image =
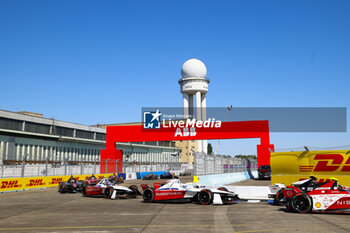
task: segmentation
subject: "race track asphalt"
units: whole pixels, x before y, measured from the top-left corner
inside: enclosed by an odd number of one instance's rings
[[[182,204],[142,203],[142,198],[132,199],[107,200],[103,198],[84,198],[80,193],[72,194],[59,194],[56,188],[45,189],[0,194],[0,232],[103,232],[118,232],[122,233],[135,232],[227,232],[350,232],[349,215],[341,214],[299,214],[286,212],[284,207],[271,205],[266,202],[255,203],[243,202],[231,205],[219,206],[210,205],[206,206],[190,203]],[[250,180],[239,183],[243,185],[267,185],[269,181]],[[127,185],[133,183],[147,183],[142,181],[134,182],[129,181]],[[192,178],[184,178],[183,182],[188,182]],[[147,181],[148,184],[154,181]]]

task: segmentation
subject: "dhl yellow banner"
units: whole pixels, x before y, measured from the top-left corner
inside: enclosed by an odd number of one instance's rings
[[[27,189],[41,188],[50,187],[54,187],[58,186],[59,182],[64,182],[68,180],[71,176],[67,176],[58,176],[36,177],[14,178],[6,178],[0,179],[0,192],[9,191],[13,191]],[[78,180],[84,180],[90,177],[92,175],[74,175],[73,177]],[[99,179],[113,175],[111,174],[95,174],[95,176]]]
[[[272,184],[279,183],[283,183],[287,185],[302,179],[309,178],[309,176],[314,176],[320,180],[326,180],[333,177],[338,179],[339,183],[344,186],[350,186],[350,150],[330,150],[328,151],[321,151],[277,152],[271,153],[271,169],[272,177],[271,182]]]

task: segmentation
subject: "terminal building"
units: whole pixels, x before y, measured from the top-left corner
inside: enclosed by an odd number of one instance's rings
[[[42,114],[27,112],[13,112],[0,110],[0,165],[1,172],[0,177],[5,177],[11,172],[11,176],[17,176],[18,171],[25,162],[27,168],[24,176],[45,174],[52,175],[57,175],[60,173],[99,173],[99,164],[105,161],[100,161],[100,150],[105,148],[106,138],[106,131],[105,126],[91,126],[62,121],[50,118],[44,118]],[[123,151],[123,161],[126,166],[129,164],[138,165],[153,163],[155,164],[174,163],[179,163],[179,157],[180,149],[176,147],[175,142],[140,142],[136,143],[116,143],[116,147]]]

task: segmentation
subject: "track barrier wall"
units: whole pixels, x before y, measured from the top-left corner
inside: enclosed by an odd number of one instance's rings
[[[271,171],[272,175],[271,182],[272,184],[281,183],[288,185],[299,180],[308,178],[311,176],[315,176],[320,181],[329,179],[332,177],[337,178],[340,184],[344,186],[350,186],[350,150],[324,150],[322,151],[306,151],[284,152],[277,152],[271,153]]]
[[[205,185],[214,185],[212,186],[221,185],[225,185],[250,179],[248,172],[241,172],[239,173],[217,174],[213,175],[203,176],[194,176],[193,182]],[[252,175],[257,178],[257,172],[253,170]]]
[[[11,178],[6,178],[0,179],[0,192],[16,191],[33,189],[40,188],[57,187],[60,182],[64,182],[68,180],[71,176],[67,175],[65,176],[57,176],[35,177]],[[116,175],[119,177],[123,177],[124,180],[131,180],[142,179],[142,177],[149,174],[150,172],[139,172],[137,173],[120,173]],[[90,173],[86,175],[73,175],[74,179],[83,180],[88,179],[91,175]],[[99,179],[113,175],[112,173],[108,174],[94,174]],[[151,173],[156,174],[160,177],[161,174],[166,173],[166,171],[159,171]]]
[[[64,182],[68,180],[71,176],[70,175],[68,176],[58,176],[36,177],[14,178],[8,178],[0,179],[0,192],[14,191],[30,189],[42,188],[53,187],[57,187],[59,183],[60,182]],[[73,175],[74,178],[80,180],[84,180],[90,177],[92,175],[90,174],[88,175]],[[114,174],[95,174],[96,177],[100,179],[106,177],[113,175]]]

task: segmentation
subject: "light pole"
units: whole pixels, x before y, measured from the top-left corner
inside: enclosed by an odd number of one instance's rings
[[[111,159],[107,158],[109,159],[106,159],[105,170],[105,174],[107,174],[107,169],[108,161]]]
[[[51,152],[49,152],[46,158],[45,171],[46,174],[44,175],[48,176],[48,163],[51,156]]]
[[[116,163],[115,173],[118,173],[118,164],[119,158],[118,160],[117,158]]]
[[[226,122],[228,115],[229,111],[231,111],[233,107],[231,106],[233,105],[231,105],[227,107],[225,116],[224,121],[225,122]],[[220,142],[220,141],[219,139],[216,147],[215,154],[217,154],[219,148]]]
[[[64,161],[65,170],[64,174],[67,175],[67,162],[68,160],[65,156]]]
[[[26,160],[29,155],[27,154],[28,155],[23,155],[22,162],[21,177],[24,177],[24,173],[25,165]]]

